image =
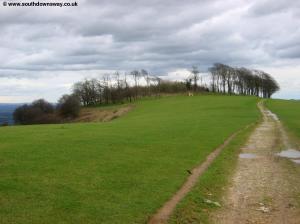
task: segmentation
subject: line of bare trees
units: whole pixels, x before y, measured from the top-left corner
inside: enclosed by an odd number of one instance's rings
[[[75,83],[73,87],[73,95],[77,96],[84,106],[121,103],[126,102],[131,102],[139,98],[147,96],[160,96],[160,94],[184,93],[188,91],[199,92],[209,91],[218,93],[246,95],[253,95],[266,98],[270,98],[272,94],[279,90],[279,87],[276,81],[268,74],[262,71],[252,70],[245,68],[234,68],[224,64],[216,63],[208,70],[211,74],[211,83],[206,88],[206,85],[202,83],[202,77],[198,68],[194,66],[190,71],[190,75],[183,81],[172,81],[164,80],[156,76],[148,74],[150,73],[144,69],[138,70],[134,70],[129,73],[122,73],[116,72],[112,74],[106,74],[98,79],[86,79],[80,82]]]
[[[215,63],[209,70],[211,74],[211,80],[212,80],[210,88],[212,92],[233,94],[246,95],[252,95],[267,98],[271,98],[272,94],[279,90],[279,86],[277,82],[267,73],[263,71],[247,69],[248,68],[234,68],[230,66],[219,63]]]
[[[134,70],[127,74],[128,73],[121,74],[118,72],[111,74],[106,74],[100,79],[86,79],[73,85],[73,94],[78,97],[84,106],[95,105],[120,103],[127,102],[131,102],[139,98],[149,96],[159,96],[163,94],[183,93],[192,89],[192,80],[187,79],[187,80],[181,82],[164,80],[156,76],[152,76],[146,70],[142,69],[143,70]],[[198,87],[196,82],[193,88],[202,91],[206,89]]]

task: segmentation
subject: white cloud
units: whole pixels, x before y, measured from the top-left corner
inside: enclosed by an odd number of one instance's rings
[[[286,66],[282,66],[284,67],[274,68],[264,68],[265,71],[273,75],[273,76],[280,84],[280,86],[281,90],[275,94],[274,94],[273,98],[294,99],[299,99],[300,97],[300,66],[292,66],[294,67]]]

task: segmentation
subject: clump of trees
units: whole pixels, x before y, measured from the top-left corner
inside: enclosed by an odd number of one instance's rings
[[[74,118],[78,117],[80,112],[81,106],[80,100],[74,95],[69,95],[65,94],[59,99],[57,107],[58,114],[65,118]]]
[[[81,105],[79,100],[76,96],[70,95],[63,95],[56,106],[50,103],[43,99],[41,99],[34,101],[30,104],[25,104],[17,108],[16,109],[13,114],[13,117],[15,124],[20,124],[24,125],[33,124],[50,124],[63,122],[67,119],[76,117],[79,114]]]
[[[219,63],[215,63],[209,70],[211,74],[211,92],[234,94],[245,95],[252,95],[265,98],[270,98],[275,92],[279,90],[279,86],[277,82],[271,76],[271,75],[263,71],[247,69],[248,68],[234,68],[230,66]]]
[[[54,105],[42,99],[41,99],[34,101],[30,104],[25,104],[19,107],[14,111],[13,116],[15,123],[20,124],[38,124],[51,123],[55,123],[56,121],[55,115],[54,117],[53,114],[55,110]]]

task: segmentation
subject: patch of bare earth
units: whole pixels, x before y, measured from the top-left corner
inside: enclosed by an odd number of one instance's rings
[[[275,155],[279,149],[291,147],[288,138],[280,122],[274,115],[264,108],[263,104],[259,104],[260,111],[263,115],[263,121],[252,134],[240,153],[250,153],[257,156],[254,158],[239,158],[238,164],[232,179],[228,191],[223,200],[223,204],[222,209],[211,216],[214,223],[221,224],[259,224],[263,223],[282,224],[300,224],[299,196],[300,192],[299,165],[292,164],[288,161]]]
[[[94,107],[96,108],[83,108],[80,113],[79,117],[72,121],[75,122],[105,122],[110,121],[117,118],[122,116],[126,114],[133,109],[134,106],[132,105],[128,105],[123,107],[111,109],[100,108]]]

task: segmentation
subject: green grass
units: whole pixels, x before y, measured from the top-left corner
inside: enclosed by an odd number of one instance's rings
[[[0,223],[144,223],[181,185],[187,176],[186,169],[191,169],[205,159],[208,154],[234,132],[248,124],[257,120],[259,113],[256,107],[257,99],[253,97],[223,96],[197,96],[193,97],[177,96],[158,99],[144,100],[137,102],[135,109],[123,117],[107,123],[86,123],[76,124],[21,126],[0,128]]]
[[[300,101],[288,100],[272,100],[267,100],[266,104],[269,109],[276,114],[283,123],[292,133],[294,135],[299,139],[300,139]]]
[[[232,175],[237,162],[238,155],[240,151],[240,149],[243,145],[252,131],[255,126],[256,125],[252,125],[238,133],[236,137],[225,147],[219,156],[215,159],[211,165],[206,171],[199,179],[196,185],[190,193],[180,202],[175,211],[171,217],[169,223],[177,224],[208,223],[212,223],[209,217],[212,212],[219,208],[217,205],[211,204],[206,202],[207,199],[213,202],[218,202],[222,207],[222,197],[223,197],[231,175]]]

